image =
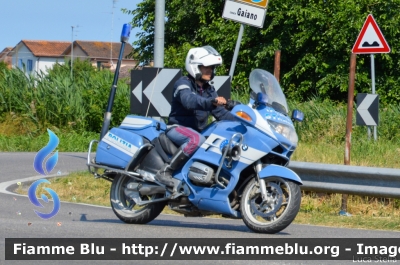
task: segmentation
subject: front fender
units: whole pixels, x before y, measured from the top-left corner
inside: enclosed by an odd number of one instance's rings
[[[289,168],[277,165],[271,164],[262,169],[258,174],[261,179],[270,177],[274,177],[274,176],[292,180],[302,185],[302,182],[300,178],[295,172],[290,169]]]

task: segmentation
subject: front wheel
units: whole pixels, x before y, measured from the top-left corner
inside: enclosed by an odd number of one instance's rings
[[[295,218],[300,208],[301,198],[301,194],[299,186],[295,183],[291,181],[277,177],[269,177],[269,178],[259,180],[265,182],[267,196],[266,200],[263,201],[259,183],[254,179],[248,183],[242,195],[241,204],[241,211],[243,220],[247,227],[248,227],[255,232],[273,234],[282,230],[288,226]]]
[[[127,188],[128,184],[135,181],[128,176],[123,175],[119,175],[114,178],[111,186],[110,195],[111,206],[114,212],[118,218],[124,222],[132,224],[145,224],[155,219],[162,211],[166,204],[164,201],[143,206],[138,206],[131,197],[134,196],[139,196],[141,201],[151,200],[163,197],[163,194],[157,194],[150,196],[144,196],[139,194],[139,192],[130,190]]]

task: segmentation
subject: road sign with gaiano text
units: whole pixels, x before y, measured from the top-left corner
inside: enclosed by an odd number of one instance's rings
[[[238,0],[238,1],[247,3],[253,5],[257,6],[258,7],[266,8],[268,4],[268,0]]]
[[[366,54],[385,53],[390,53],[390,48],[376,22],[370,13],[367,18],[353,47],[352,53],[359,54]]]
[[[241,3],[245,1],[239,2],[230,0],[226,0],[222,16],[223,18],[235,21],[244,24],[257,27],[262,29],[265,19],[266,9],[246,4]]]

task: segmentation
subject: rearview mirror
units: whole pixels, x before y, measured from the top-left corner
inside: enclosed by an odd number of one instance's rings
[[[294,110],[293,110],[291,118],[293,121],[297,121],[299,122],[303,121],[304,117],[304,113],[301,111],[296,109]]]
[[[268,102],[268,96],[266,94],[259,92],[258,94],[257,92],[256,103],[259,104],[266,105]]]

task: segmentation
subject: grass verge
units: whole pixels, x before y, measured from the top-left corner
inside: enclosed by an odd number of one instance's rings
[[[400,200],[396,199],[387,199],[367,197],[353,196],[349,195],[348,202],[348,212],[352,214],[352,217],[340,216],[338,215],[341,203],[341,194],[318,194],[303,191],[301,208],[294,222],[300,224],[321,225],[326,226],[367,229],[400,231]],[[77,172],[64,177],[50,179],[51,187],[58,195],[62,201],[92,204],[106,206],[110,206],[109,200],[111,183],[103,179],[95,179],[92,175],[87,172]],[[22,194],[26,194],[30,184],[21,184],[16,192]],[[180,215],[172,211],[166,206],[163,213]],[[39,189],[38,194],[47,192]],[[40,186],[43,189],[46,185]],[[217,215],[212,217],[218,217]]]

